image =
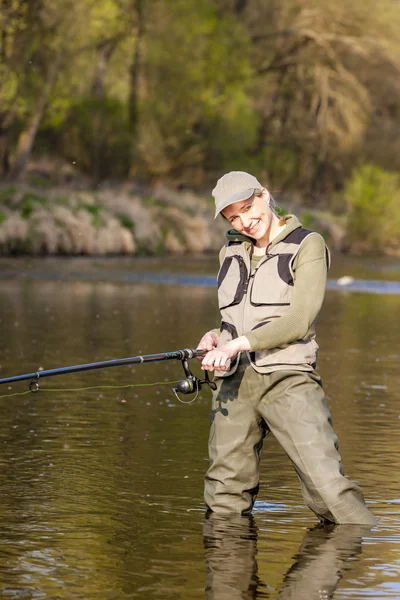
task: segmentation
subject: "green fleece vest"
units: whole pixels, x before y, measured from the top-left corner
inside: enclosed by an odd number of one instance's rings
[[[293,262],[305,239],[314,233],[300,226],[289,233],[285,238],[274,245],[258,263],[257,267],[251,273],[249,252],[244,242],[236,242],[228,244],[222,264],[218,274],[218,300],[222,318],[219,346],[231,340],[282,316],[289,310],[294,282]],[[313,324],[304,338],[277,348],[263,350],[249,353],[250,362],[257,372],[268,373],[276,369],[291,369],[312,370],[316,364],[318,347],[315,338],[315,329]],[[229,376],[235,371],[239,360],[239,355],[228,371],[219,373],[218,376]]]

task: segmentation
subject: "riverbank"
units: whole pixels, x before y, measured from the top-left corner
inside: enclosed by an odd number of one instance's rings
[[[212,251],[219,248],[224,230],[222,221],[214,222],[211,203],[208,199],[186,192],[179,193],[161,187],[140,195],[131,187],[106,188],[93,192],[56,187],[45,190],[31,185],[20,184],[0,187],[0,252],[4,255],[86,255],[90,256],[125,255],[148,255],[177,254]]]
[[[176,191],[161,185],[139,190],[133,183],[93,190],[72,190],[67,187],[51,187],[46,189],[32,184],[0,185],[0,254],[4,256],[13,255],[50,255],[95,256],[126,255],[139,256],[176,255],[215,252],[221,247],[226,227],[222,219],[213,220],[213,199],[187,191]],[[314,211],[297,206],[285,206],[286,211],[297,213],[304,226],[322,233],[333,252],[347,252],[352,250],[346,227],[346,216],[334,216],[328,212]]]

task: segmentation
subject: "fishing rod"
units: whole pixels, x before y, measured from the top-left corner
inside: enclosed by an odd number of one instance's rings
[[[193,374],[189,367],[188,360],[194,358],[200,358],[204,356],[207,351],[199,349],[184,349],[165,353],[153,354],[110,360],[78,365],[70,366],[47,370],[39,370],[32,373],[9,377],[0,379],[0,384],[6,384],[30,379],[29,390],[33,392],[39,391],[40,387],[39,380],[47,377],[78,372],[135,364],[140,364],[172,360],[180,360],[184,369],[185,377],[179,381],[173,388],[175,394],[179,393],[184,394],[198,393],[203,385],[207,385],[215,391],[217,385],[209,379],[207,370],[204,379],[200,379]]]

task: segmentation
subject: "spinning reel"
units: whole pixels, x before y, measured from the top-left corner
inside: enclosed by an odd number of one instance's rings
[[[209,380],[208,370],[205,373],[205,378],[201,379],[195,376],[190,370],[187,359],[185,358],[181,360],[185,374],[185,378],[180,380],[172,389],[175,394],[179,399],[178,393],[185,394],[191,394],[196,393],[196,398],[203,385],[208,385],[212,390],[216,390],[216,386],[215,382]]]

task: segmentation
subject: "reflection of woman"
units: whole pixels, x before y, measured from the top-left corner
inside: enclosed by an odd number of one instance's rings
[[[210,512],[204,521],[203,534],[207,575],[206,584],[206,600],[219,600],[250,599],[267,596],[269,586],[260,580],[268,576],[268,565],[263,560],[263,572],[259,573],[256,557],[257,553],[257,528],[252,516],[244,517],[237,515],[220,515]],[[286,574],[278,594],[279,600],[315,600],[332,598],[336,588],[346,569],[354,565],[354,559],[361,554],[363,536],[369,534],[369,526],[339,525],[323,526],[319,524],[306,533],[292,565]],[[268,556],[272,549],[266,548]],[[275,570],[276,566],[272,564],[270,568]]]
[[[200,341],[199,347],[208,351],[202,361],[202,369],[216,371],[217,390],[213,396],[212,422],[209,443],[210,465],[205,482],[205,501],[210,510],[220,513],[238,512],[245,515],[251,511],[259,487],[259,462],[264,435],[271,430],[291,459],[299,477],[305,501],[322,522],[374,524],[375,520],[366,507],[361,489],[344,477],[335,434],[319,376],[315,369],[317,356],[314,323],[323,301],[329,257],[323,238],[318,234],[304,229],[293,214],[279,220],[272,207],[270,193],[251,175],[244,172],[231,172],[220,178],[213,192],[216,205],[216,217],[221,213],[233,228],[227,234],[228,242],[219,253],[221,266],[218,277],[218,297],[222,320],[220,330],[207,332]]]
[[[257,564],[256,560],[257,548],[257,529],[252,515],[245,517],[237,515],[220,515],[209,513],[206,517],[203,527],[203,541],[204,545],[207,575],[206,584],[206,600],[233,600],[252,599],[257,597],[257,590],[261,585],[257,573]]]
[[[339,525],[323,526],[317,525],[307,533],[295,558],[296,560],[285,576],[283,584],[278,596],[279,600],[319,600],[323,598],[327,600],[333,598],[335,590],[345,571],[354,565],[353,560],[362,553],[362,537],[369,533],[369,526]]]

